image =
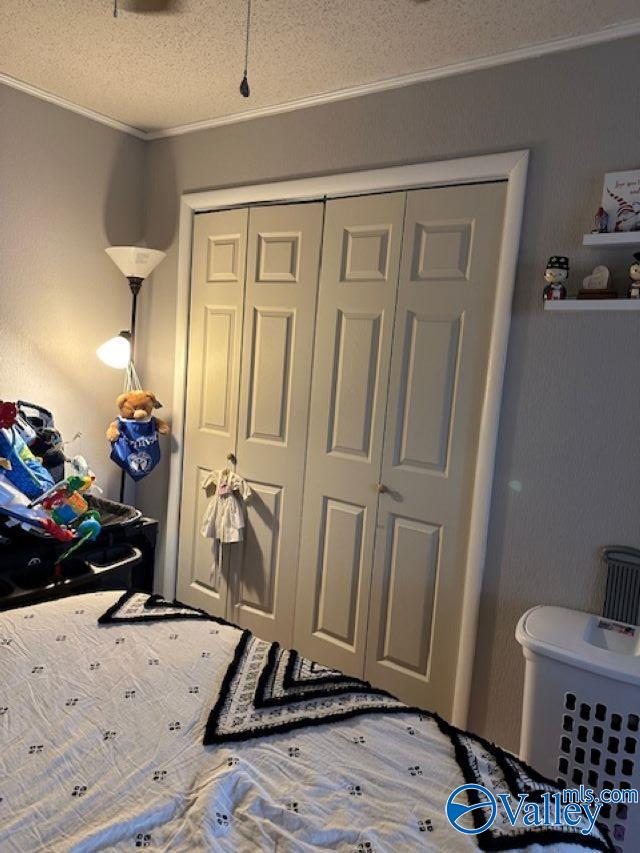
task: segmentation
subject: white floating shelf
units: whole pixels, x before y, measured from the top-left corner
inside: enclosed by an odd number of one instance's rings
[[[640,231],[633,231],[629,232],[593,233],[583,234],[583,245],[587,246],[604,247],[619,247],[632,246],[640,248]]]
[[[544,310],[553,312],[598,311],[612,312],[629,311],[636,311],[640,312],[640,299],[586,299],[569,298],[562,300],[552,300],[544,301]]]

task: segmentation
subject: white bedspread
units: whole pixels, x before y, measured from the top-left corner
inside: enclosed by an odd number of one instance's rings
[[[452,788],[464,782],[449,743],[432,719],[412,713],[360,717],[232,745],[202,747],[204,725],[239,637],[236,629],[207,621],[174,621],[96,626],[97,619],[121,595],[114,591],[74,597],[0,614],[0,851],[184,850],[247,851],[410,851],[419,850],[456,851],[477,850],[476,840],[450,829],[442,808]],[[555,850],[578,851],[576,845],[555,845]]]

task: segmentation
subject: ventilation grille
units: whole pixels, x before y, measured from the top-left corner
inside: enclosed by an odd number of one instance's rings
[[[623,546],[615,546],[603,550],[603,558],[607,567],[607,579],[603,614],[606,618],[634,625],[640,625],[640,550]]]
[[[557,780],[560,787],[577,787],[581,784],[598,791],[615,788],[628,789],[638,787],[638,747],[640,740],[640,717],[637,713],[622,714],[611,711],[604,703],[583,701],[573,693],[565,693],[557,767],[558,775]],[[600,811],[598,823],[605,826],[611,837],[616,853],[631,853],[633,839],[628,838],[626,848],[625,843],[629,806],[625,804],[604,804]]]

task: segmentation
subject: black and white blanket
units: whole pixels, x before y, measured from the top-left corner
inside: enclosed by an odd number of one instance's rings
[[[80,596],[0,614],[0,851],[166,850],[267,851],[399,851],[538,850],[540,846],[570,853],[584,849],[609,850],[608,843],[596,828],[586,836],[575,830],[512,827],[499,817],[479,835],[466,835],[451,828],[443,808],[452,790],[470,781],[498,791],[539,796],[553,787],[507,753],[478,738],[454,729],[435,715],[408,708],[384,692],[312,662],[203,613],[147,595],[106,592]],[[488,815],[479,807],[464,817],[461,826],[480,826]]]

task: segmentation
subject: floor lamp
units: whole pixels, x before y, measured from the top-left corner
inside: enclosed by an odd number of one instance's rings
[[[132,296],[130,326],[129,330],[123,330],[97,348],[97,354],[101,361],[111,367],[127,371],[126,383],[135,372],[134,366],[137,312],[137,302],[142,284],[165,257],[165,253],[158,250],[130,246],[107,247],[106,252],[127,279]],[[120,488],[120,503],[124,500],[126,473],[122,469]]]

